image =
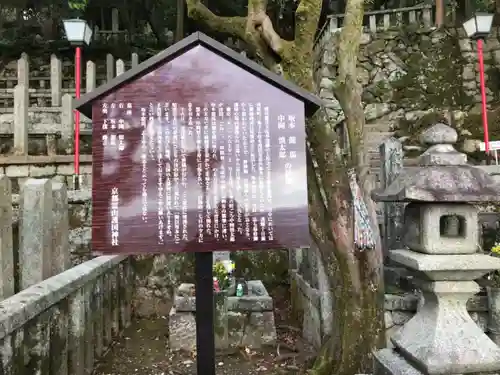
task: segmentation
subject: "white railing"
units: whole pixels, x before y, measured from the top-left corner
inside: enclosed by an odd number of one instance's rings
[[[420,27],[430,27],[434,24],[433,19],[433,6],[426,4],[413,7],[400,8],[365,12],[363,24],[365,32],[372,33],[387,31],[392,28],[404,26],[416,25]],[[330,15],[318,34],[315,45],[325,36],[327,30],[334,30],[342,27],[345,14]]]

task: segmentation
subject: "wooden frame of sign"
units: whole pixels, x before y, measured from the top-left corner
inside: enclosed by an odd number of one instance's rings
[[[310,244],[308,215],[305,118],[315,113],[322,104],[320,99],[201,33],[195,33],[77,100],[74,107],[92,120],[92,217],[92,249],[95,254],[131,254],[185,252],[196,252],[197,298],[209,298],[198,305],[213,321],[212,280],[211,252],[218,250],[263,250],[302,247]],[[197,336],[211,334],[207,323]],[[211,354],[206,354],[205,373],[210,375],[206,370]],[[198,352],[199,366],[205,354]]]

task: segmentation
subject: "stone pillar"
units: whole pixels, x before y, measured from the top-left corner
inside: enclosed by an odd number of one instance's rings
[[[444,124],[437,124],[422,134],[421,143],[432,146],[420,157],[419,167],[403,171],[396,180],[384,189],[374,190],[372,196],[374,200],[386,202],[409,202],[404,211],[404,244],[407,249],[394,249],[389,252],[390,260],[407,268],[415,274],[414,283],[423,293],[424,303],[413,318],[391,337],[395,349],[383,349],[374,354],[374,374],[455,374],[500,372],[500,349],[471,318],[466,308],[467,300],[480,290],[475,280],[487,273],[500,268],[500,258],[477,253],[478,221],[478,210],[476,204],[483,202],[497,202],[500,197],[500,186],[483,170],[467,165],[466,155],[458,153],[453,146],[459,137],[454,129]]]
[[[131,66],[134,67],[138,65],[139,63],[139,57],[137,53],[132,53],[131,60]]]
[[[104,278],[101,274],[96,280],[96,285],[95,289],[96,299],[95,330],[94,335],[94,354],[97,359],[103,354],[104,346],[103,340],[104,324],[104,308],[103,304],[104,294],[104,286],[103,282]]]
[[[28,90],[29,86],[29,61],[28,56],[26,53],[22,53],[17,65],[18,69],[18,85],[24,85],[25,89]]]
[[[65,183],[56,182],[52,182],[53,213],[52,218],[52,266],[51,275],[54,276],[70,268],[71,268],[71,262],[69,248],[69,209],[68,204],[67,189]]]
[[[86,375],[85,360],[85,294],[83,289],[79,289],[75,294],[70,297],[69,312],[70,319],[69,320],[69,330],[68,341],[69,345],[68,352],[68,360],[69,364],[68,369],[68,373],[74,375]]]
[[[94,315],[95,317],[94,293],[93,295],[94,286],[93,282],[90,282],[85,285],[84,290],[85,311],[84,330],[84,340],[85,354],[84,361],[87,374],[92,374],[94,365],[94,329]]]
[[[62,97],[61,120],[61,124],[60,129],[61,133],[60,144],[61,152],[65,154],[69,154],[73,153],[74,147],[74,117],[73,102],[73,98],[70,94],[66,94]]]
[[[13,215],[12,206],[11,185],[10,178],[4,175],[0,175],[0,301],[9,297],[15,294],[14,271],[14,260],[13,235],[12,231]]]
[[[118,76],[124,73],[125,71],[125,64],[123,60],[122,59],[118,59],[116,62],[116,76]]]
[[[94,27],[93,36],[92,34],[92,39],[96,41],[100,39],[100,30],[98,26],[97,25]]]
[[[114,59],[113,55],[109,54],[107,54],[106,57],[106,78],[107,82],[111,81],[115,76],[114,72],[115,66]]]
[[[51,361],[50,368],[52,375],[68,375],[68,347],[69,343],[68,340],[69,316],[68,305],[66,301],[57,306],[50,325],[50,348],[49,352]],[[57,352],[57,356],[53,354]]]
[[[51,56],[50,64],[51,68],[50,73],[51,100],[51,104],[53,107],[57,107],[61,106],[62,88],[62,64],[60,59],[53,53]]]
[[[216,348],[226,348],[228,345],[228,300],[227,296],[225,292],[218,293],[214,293],[214,306],[215,310],[214,315],[214,329],[215,335],[214,339]]]
[[[214,265],[217,261],[229,261],[230,259],[230,255],[229,251],[215,251],[211,254],[213,254],[213,261]]]
[[[113,8],[111,14],[111,29],[115,38],[117,37],[117,34],[119,30],[119,11],[117,8]]]
[[[16,155],[28,155],[28,123],[29,95],[27,89],[24,84],[17,84],[14,90],[14,151]]]
[[[86,66],[86,93],[88,93],[92,91],[96,88],[96,67],[94,62],[92,61],[87,61]]]
[[[47,179],[28,179],[25,183],[21,191],[19,212],[20,214],[19,237],[20,241],[19,252],[20,289],[23,290],[46,279],[51,276],[52,267],[51,263],[52,249],[52,213],[53,207],[51,185],[51,181]]]
[[[403,155],[402,143],[392,137],[383,142],[379,147],[381,159],[380,183],[383,188],[388,187],[396,178],[401,173],[403,166]],[[387,256],[389,250],[402,247],[402,232],[404,204],[400,203],[384,203],[383,244],[384,255]]]

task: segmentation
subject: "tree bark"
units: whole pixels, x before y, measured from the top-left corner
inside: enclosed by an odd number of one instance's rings
[[[329,278],[334,309],[332,335],[325,341],[310,373],[314,375],[353,374],[371,372],[371,352],[385,344],[383,316],[383,273],[381,244],[374,204],[369,196],[372,186],[364,144],[363,132],[365,119],[361,98],[362,88],[357,79],[357,57],[359,49],[364,11],[363,0],[348,0],[337,53],[339,57],[338,75],[336,79],[335,94],[344,112],[350,147],[349,156],[339,159],[336,149],[339,141],[332,126],[325,122],[326,116],[322,108],[306,126],[308,149],[308,183],[310,230]],[[220,17],[212,12],[198,0],[186,0],[189,18],[204,23],[215,31],[228,33],[243,40],[254,49],[266,67],[283,75],[306,90],[313,91],[313,46],[323,0],[300,0],[295,16],[295,40],[284,40],[276,32],[266,12],[267,0],[248,0],[248,14],[244,17]],[[355,248],[353,235],[354,231],[353,204],[347,172],[349,167],[355,170],[364,193],[364,200],[370,212],[373,229],[378,239],[376,249],[360,252]]]
[[[185,29],[184,25],[185,9],[185,4],[184,0],[177,0],[176,30],[175,37],[176,41],[180,41],[184,36]]]

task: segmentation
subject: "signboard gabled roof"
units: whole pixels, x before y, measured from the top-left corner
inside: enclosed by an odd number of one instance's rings
[[[196,46],[200,45],[217,54],[223,58],[242,68],[271,85],[296,98],[304,102],[307,117],[313,115],[319,107],[323,105],[321,99],[280,76],[263,67],[204,34],[200,32],[196,32],[169,47],[161,52],[113,79],[105,84],[98,87],[94,90],[84,95],[74,103],[74,108],[90,119],[92,116],[92,106],[93,102],[111,93],[119,88],[170,61]]]

